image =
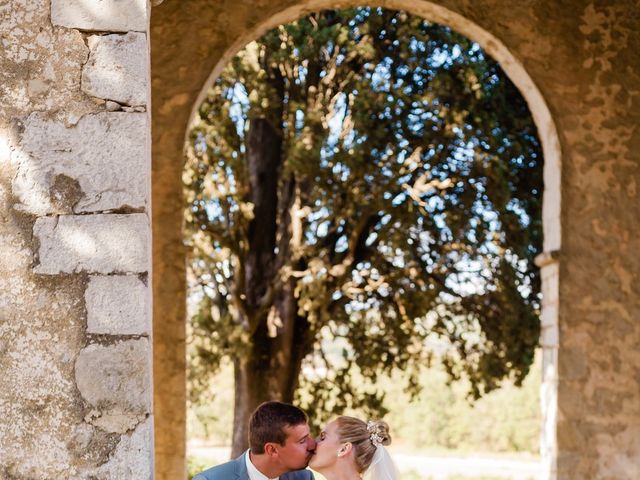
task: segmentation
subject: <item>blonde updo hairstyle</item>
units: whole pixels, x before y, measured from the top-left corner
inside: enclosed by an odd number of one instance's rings
[[[380,444],[385,446],[391,444],[391,437],[389,434],[389,428],[387,423],[383,421],[370,421],[371,426],[369,430],[368,424],[360,419],[348,416],[341,416],[336,419],[338,436],[341,443],[351,443],[354,451],[354,457],[358,473],[363,473],[370,466],[377,447],[373,442],[372,435],[376,434]]]

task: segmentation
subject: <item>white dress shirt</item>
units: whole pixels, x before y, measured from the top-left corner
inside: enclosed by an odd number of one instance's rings
[[[250,450],[246,451],[245,458],[248,475],[250,480],[279,480],[279,476],[271,479],[259,471],[253,464],[250,459],[250,453],[249,455]]]

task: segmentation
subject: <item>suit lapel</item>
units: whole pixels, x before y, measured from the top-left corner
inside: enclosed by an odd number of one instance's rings
[[[246,461],[245,457],[248,453],[248,451],[238,457],[235,461],[235,468],[234,468],[236,480],[249,480],[249,477],[246,465]]]

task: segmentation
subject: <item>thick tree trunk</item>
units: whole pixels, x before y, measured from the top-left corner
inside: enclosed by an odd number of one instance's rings
[[[292,403],[297,385],[302,361],[309,348],[307,320],[298,316],[293,280],[280,283],[278,270],[283,262],[278,262],[277,255],[286,255],[288,241],[286,232],[282,231],[284,244],[276,248],[279,221],[288,217],[288,201],[278,202],[290,196],[279,192],[281,185],[279,179],[283,147],[282,121],[284,100],[284,80],[277,68],[272,70],[269,62],[265,62],[265,70],[270,71],[270,82],[279,101],[273,102],[274,110],[263,117],[251,118],[246,138],[250,191],[250,199],[254,206],[254,217],[249,225],[248,236],[249,247],[244,261],[244,279],[241,302],[244,306],[243,323],[248,326],[251,336],[249,348],[234,360],[235,401],[232,455],[237,456],[248,447],[248,423],[251,413],[261,403],[270,399]]]
[[[234,420],[232,440],[232,450],[231,455],[233,459],[248,448],[248,422],[252,411],[261,403],[269,399],[266,394],[266,390],[261,388],[261,382],[264,380],[262,375],[257,375],[251,365],[256,363],[252,358],[247,359],[235,359],[234,364],[235,398],[234,407]]]
[[[279,392],[267,387],[273,383],[270,379],[273,374],[270,363],[271,348],[267,322],[270,302],[269,293],[273,288],[275,261],[279,173],[282,156],[282,130],[276,119],[283,117],[281,110],[270,119],[257,117],[250,120],[246,141],[251,202],[254,206],[254,217],[249,226],[247,255],[243,260],[244,272],[244,283],[239,290],[240,301],[245,307],[243,323],[252,333],[249,349],[234,360],[235,399],[232,456],[237,456],[248,447],[248,420],[252,411],[263,401],[280,398]]]
[[[254,217],[250,224],[248,233],[249,247],[244,262],[245,277],[244,292],[245,296],[244,303],[249,311],[249,315],[260,309],[263,297],[267,292],[273,281],[278,211],[277,212],[279,175],[282,153],[282,132],[264,118],[251,119],[247,139],[247,153],[249,176],[251,191],[250,196],[254,209]]]
[[[248,423],[250,415],[255,408],[264,401],[275,400],[292,403],[298,383],[302,360],[309,351],[310,345],[307,320],[297,315],[297,303],[293,293],[292,281],[284,287],[274,300],[271,322],[275,321],[280,326],[270,329],[266,320],[262,322],[252,338],[252,345],[248,354],[234,361],[235,393],[234,428],[233,434],[232,456],[237,456],[248,447]]]

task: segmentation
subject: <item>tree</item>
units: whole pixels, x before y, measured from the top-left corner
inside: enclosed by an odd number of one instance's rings
[[[438,351],[451,378],[468,377],[473,398],[497,387],[506,376],[521,382],[531,365],[539,333],[539,277],[533,261],[541,246],[542,157],[534,125],[524,100],[494,60],[476,44],[448,29],[398,11],[359,8],[318,13],[272,30],[237,54],[228,64],[199,109],[199,119],[191,132],[185,174],[187,243],[190,249],[189,270],[191,290],[200,303],[192,318],[192,394],[197,397],[205,377],[225,356],[233,359],[235,383],[233,453],[245,449],[247,416],[255,406],[266,399],[298,400],[316,412],[340,411],[349,407],[383,411],[382,399],[375,390],[376,374],[398,368],[406,372],[407,387],[416,391],[418,370]],[[370,383],[366,395],[351,382],[354,370]],[[317,375],[300,375],[303,364],[319,367]]]

